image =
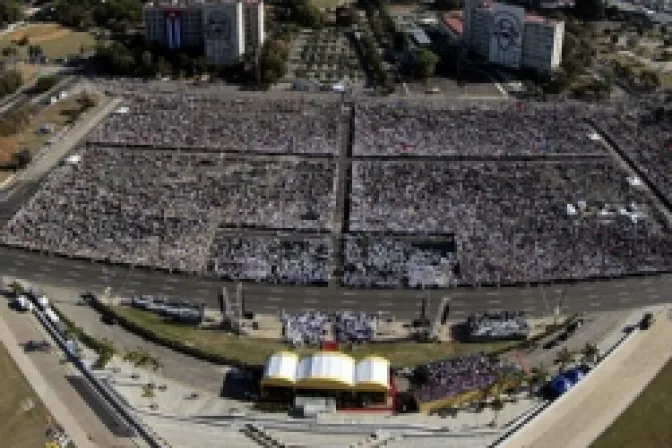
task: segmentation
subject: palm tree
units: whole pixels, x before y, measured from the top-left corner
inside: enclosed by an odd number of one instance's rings
[[[535,389],[543,386],[546,382],[549,376],[548,371],[544,365],[540,364],[539,366],[532,368],[529,376],[528,377],[528,383],[530,387],[529,391],[531,396]]]
[[[133,367],[133,372],[131,376],[133,379],[137,379],[140,376],[134,371],[139,365],[143,354],[142,350],[139,346],[137,350],[131,350],[126,352],[123,357],[123,361],[130,363]]]
[[[504,407],[504,402],[499,394],[497,394],[494,398],[490,405],[493,411],[493,419],[491,423],[489,425],[493,427],[496,426],[499,414]]]
[[[595,344],[587,342],[585,346],[582,351],[583,358],[585,362],[593,364],[596,363],[599,358],[599,349]]]
[[[560,365],[560,371],[564,371],[567,366],[574,361],[574,357],[572,353],[566,348],[568,347],[564,347],[556,354],[556,358],[555,362]]]

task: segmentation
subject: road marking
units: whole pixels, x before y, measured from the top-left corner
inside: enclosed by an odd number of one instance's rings
[[[36,277],[42,278],[46,277],[46,274],[39,272],[38,272],[33,275]]]
[[[129,281],[128,284],[134,286],[139,286],[143,284],[144,283],[138,280],[131,280],[133,281]]]
[[[64,278],[63,281],[67,283],[74,283],[78,280],[71,278]]]
[[[354,296],[358,295],[358,293],[354,291],[344,291],[343,294],[345,296]]]
[[[500,292],[498,291],[489,291],[485,293],[485,295],[490,296],[496,296],[500,294]]]
[[[265,305],[264,308],[266,309],[277,310],[278,308],[278,306],[272,305]]]
[[[587,296],[590,299],[594,299],[598,298],[598,295],[596,294],[591,294]]]
[[[275,294],[282,294],[285,290],[281,288],[270,288],[270,291]]]
[[[627,286],[625,285],[627,284],[621,283],[617,283],[613,285],[615,286],[613,287],[621,289]]]
[[[388,302],[379,302],[379,306],[384,307],[392,307],[393,305],[392,303]]]
[[[629,297],[621,297],[619,300],[620,303],[626,303],[630,301],[632,299]]]
[[[168,277],[164,280],[167,282],[172,283],[177,283],[181,281],[181,279],[173,277]]]
[[[278,302],[282,301],[282,298],[274,297],[268,297],[267,300],[271,302]]]
[[[168,291],[173,291],[175,288],[173,286],[167,285],[163,285],[162,289]]]
[[[15,260],[13,263],[13,265],[18,266],[25,266],[26,263],[22,261]]]
[[[522,309],[527,313],[531,313],[536,311],[536,307],[526,307]]]
[[[354,304],[357,302],[350,300],[342,300],[341,303],[344,304]]]
[[[661,298],[662,297],[658,294],[653,294],[649,296],[650,300],[660,300]]]
[[[628,295],[628,291],[620,291],[617,293],[619,296],[623,296]]]
[[[501,302],[501,300],[490,300],[489,299],[488,304],[500,304]]]
[[[643,292],[649,294],[657,292],[657,289],[655,288],[646,288]]]
[[[591,291],[595,289],[594,285],[587,285],[582,288],[586,291]]]
[[[592,302],[588,305],[591,307],[599,307],[601,304],[598,302]]]
[[[449,314],[454,315],[462,315],[466,314],[465,311],[461,310],[456,310],[458,311],[453,311]]]

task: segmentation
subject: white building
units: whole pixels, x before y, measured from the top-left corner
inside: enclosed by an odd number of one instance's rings
[[[523,8],[500,3],[489,3],[482,0],[465,0],[463,19],[462,42],[468,49],[486,59],[491,63],[514,69],[527,68],[542,72],[549,72],[559,67],[561,60],[564,35],[564,22],[556,21],[532,14],[527,14]],[[455,26],[449,26],[453,32]]]
[[[174,0],[172,1],[159,1],[146,4],[144,10],[145,34],[146,40],[171,49],[190,48],[202,48],[207,61],[216,65],[228,65],[236,63],[245,52],[252,52],[261,48],[265,40],[264,13],[264,0]]]

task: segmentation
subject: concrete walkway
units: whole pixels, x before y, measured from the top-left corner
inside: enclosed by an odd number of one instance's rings
[[[86,433],[71,413],[42,376],[35,367],[30,359],[24,352],[15,337],[9,330],[2,315],[0,313],[0,341],[7,349],[13,359],[33,389],[57,421],[64,429],[66,433],[78,448],[95,448],[95,445],[89,441]]]
[[[629,406],[672,356],[672,322],[666,317],[666,310],[661,310],[656,316],[657,321],[650,330],[637,333],[606,360],[593,372],[537,419],[525,427],[502,446],[509,448],[550,448],[587,447]]]

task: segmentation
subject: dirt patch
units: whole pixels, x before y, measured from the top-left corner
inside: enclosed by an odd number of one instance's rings
[[[33,37],[30,38],[30,42],[34,44],[57,39],[67,36],[73,32],[68,29],[59,29],[47,34],[42,35]]]
[[[11,40],[19,40],[25,36],[28,37],[31,42],[36,42],[53,39],[53,37],[49,38],[49,36],[53,35],[61,31],[69,32],[70,31],[58,24],[42,24],[40,25],[30,25],[8,33],[7,37]]]
[[[19,143],[16,137],[15,136],[11,137],[0,137],[0,167],[1,167],[10,163],[13,154],[18,151],[19,147]]]
[[[34,65],[22,62],[18,62],[15,67],[17,71],[21,74],[24,84],[28,83],[34,79],[36,75],[36,71]]]

